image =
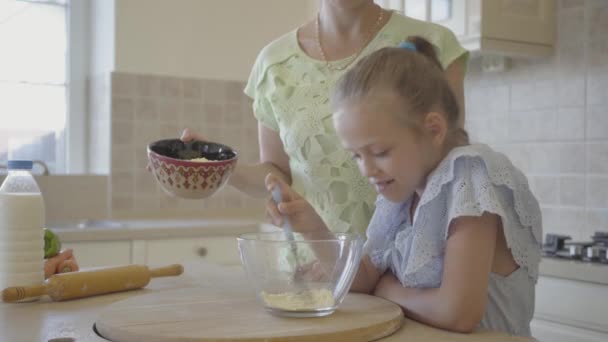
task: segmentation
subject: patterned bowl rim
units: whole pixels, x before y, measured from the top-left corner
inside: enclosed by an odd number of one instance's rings
[[[150,149],[148,144],[147,149],[149,158],[155,158],[159,160],[163,161],[167,163],[185,167],[199,167],[203,166],[207,167],[212,166],[223,166],[237,162],[238,156],[237,152],[233,150],[234,157],[230,159],[220,161],[198,162],[167,157],[157,153]]]

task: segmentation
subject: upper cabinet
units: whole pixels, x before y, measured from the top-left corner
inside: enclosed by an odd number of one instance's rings
[[[552,54],[554,49],[556,33],[556,0],[376,0],[375,2],[387,9],[394,9],[408,16],[423,20],[435,22],[451,29],[465,48],[474,53],[487,53],[508,56],[547,56]]]

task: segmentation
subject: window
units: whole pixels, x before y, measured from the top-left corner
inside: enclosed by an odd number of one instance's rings
[[[82,118],[78,119],[70,114],[74,103],[84,103],[84,98],[74,98],[69,85],[81,87],[79,93],[83,93],[81,84],[70,82],[73,78],[83,79],[83,75],[79,75],[71,65],[82,65],[72,58],[73,52],[78,50],[70,39],[70,0],[0,0],[0,72],[0,164],[5,164],[7,159],[27,159],[40,160],[46,163],[51,173],[65,173],[75,169],[78,162],[74,161],[70,162],[70,156],[75,157],[67,147],[71,144],[68,129],[78,129],[73,123],[85,122]],[[78,111],[80,116],[85,115],[81,107]],[[74,3],[84,3],[84,1],[74,1]]]

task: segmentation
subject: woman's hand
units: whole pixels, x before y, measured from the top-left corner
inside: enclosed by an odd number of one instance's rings
[[[207,139],[201,135],[195,132],[189,128],[185,128],[182,132],[181,137],[180,135],[180,140],[184,142],[188,142],[193,140],[206,141],[207,141]]]
[[[284,217],[288,219],[294,230],[298,232],[319,232],[328,231],[327,227],[321,218],[310,204],[280,178],[272,174],[267,174],[265,181],[266,187],[271,193],[275,186],[279,186],[281,190],[282,202],[276,204],[273,199],[269,198],[266,205],[267,211],[273,223],[278,226],[282,226]]]

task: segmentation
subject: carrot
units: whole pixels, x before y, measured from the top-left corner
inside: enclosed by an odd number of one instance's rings
[[[45,279],[55,274],[58,267],[62,262],[69,259],[73,259],[73,250],[68,249],[61,252],[55,256],[45,260],[44,267]]]
[[[73,259],[69,259],[65,260],[58,265],[57,269],[57,273],[75,272],[79,270],[78,263],[77,265],[76,260],[72,258]]]

